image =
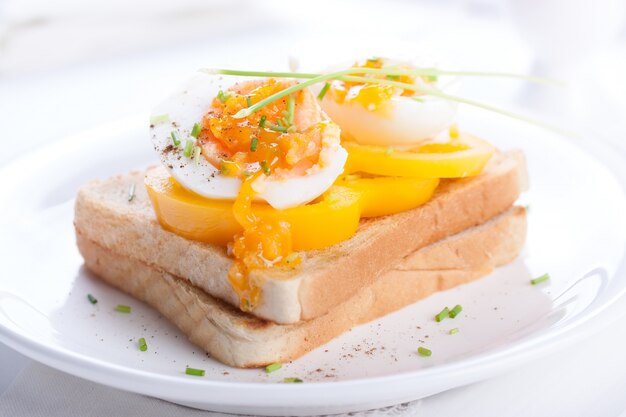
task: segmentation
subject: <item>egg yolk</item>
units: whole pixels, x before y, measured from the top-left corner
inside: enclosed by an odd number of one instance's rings
[[[368,110],[385,112],[392,96],[411,96],[420,95],[413,91],[400,88],[388,84],[356,82],[336,80],[331,83],[330,93],[337,102],[341,104],[353,102],[358,103]],[[435,80],[431,77],[417,77],[413,75],[405,75],[393,76],[381,74],[374,74],[356,73],[350,75],[375,79],[388,79],[392,81],[409,84],[414,84],[417,82],[430,83]],[[355,63],[352,68],[375,68],[380,69],[385,67],[385,60],[382,58],[371,58],[362,63]],[[395,65],[394,68],[399,69],[411,69],[411,67],[406,65]]]
[[[314,96],[307,90],[302,90],[274,102],[245,118],[234,118],[236,113],[297,83],[295,81],[270,79],[263,81],[252,81],[238,84],[226,91],[222,91],[213,101],[211,108],[203,119],[203,127],[198,138],[204,157],[221,171],[223,175],[244,178],[259,170],[281,177],[297,175],[302,175],[310,168],[318,163],[322,142],[323,131],[326,124]]]
[[[299,255],[293,253],[291,227],[290,223],[265,219],[255,215],[252,209],[252,202],[255,192],[252,185],[264,176],[272,176],[276,178],[305,175],[308,170],[319,163],[325,127],[329,124],[324,118],[313,94],[307,90],[301,90],[265,106],[245,118],[233,117],[241,110],[296,84],[296,81],[269,79],[262,81],[252,81],[238,84],[225,91],[221,91],[213,100],[210,109],[203,118],[202,127],[198,140],[205,158],[221,170],[222,175],[242,178],[242,185],[233,207],[234,217],[243,229],[229,246],[229,251],[235,259],[228,275],[231,285],[240,298],[240,308],[245,311],[253,310],[258,304],[261,296],[259,283],[255,282],[254,271],[278,266],[295,267],[300,261]]]

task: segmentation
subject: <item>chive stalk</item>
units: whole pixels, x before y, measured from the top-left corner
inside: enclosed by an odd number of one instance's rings
[[[197,139],[201,131],[201,126],[199,123],[195,123],[190,134],[193,137]]]
[[[87,298],[91,304],[97,304],[98,300],[91,294],[87,294]]]
[[[445,307],[442,311],[435,316],[435,320],[436,322],[440,322],[446,318],[450,317],[449,316],[449,311],[448,307]]]
[[[218,100],[222,103],[225,103],[232,95],[232,93],[228,91],[219,90],[217,96]]]
[[[201,376],[201,377],[205,375],[205,370],[201,369],[198,369],[187,367],[185,371],[186,374],[188,375],[197,376]]]
[[[195,146],[193,152],[193,158],[196,166],[199,166],[200,161],[201,149],[199,146]]]
[[[449,330],[451,331],[447,332],[451,335],[455,334],[459,332],[459,329],[458,328],[454,328],[452,329]]]
[[[251,140],[250,146],[250,150],[251,152],[255,152],[257,148],[258,144],[258,139],[255,137],[254,136]]]
[[[287,377],[283,379],[284,384],[285,383],[303,383],[303,380],[299,378],[295,377]]]
[[[140,351],[144,352],[147,351],[147,344],[145,338],[141,337],[138,342],[138,346]]]
[[[331,86],[331,84],[327,82],[326,82],[320,92],[317,97],[319,101],[323,100],[324,97]]]
[[[171,131],[171,136],[174,146],[178,147],[179,146],[181,142],[178,136],[178,132],[175,131]]]
[[[268,176],[271,174],[271,170],[266,161],[264,159],[260,164],[261,168],[266,176]]]
[[[115,308],[114,310],[117,312],[124,313],[131,313],[131,308],[130,306],[118,304]]]
[[[262,115],[259,122],[259,127],[264,128],[266,123],[267,117],[264,115]]]
[[[167,114],[162,114],[158,115],[154,115],[150,117],[150,123],[152,124],[156,124],[165,122],[169,121],[169,115]]]
[[[188,158],[190,158],[191,157],[194,145],[194,142],[190,139],[188,139],[185,145],[185,147],[183,151],[184,156]]]
[[[274,363],[267,365],[265,368],[265,372],[269,374],[270,373],[274,372],[282,368],[282,364],[280,363]]]
[[[550,277],[548,273],[546,273],[541,276],[530,280],[530,282],[532,285],[536,285],[549,280],[550,278]]]
[[[453,319],[462,311],[462,306],[457,304],[453,309],[449,311],[449,317]]]
[[[424,347],[420,346],[419,348],[418,346],[417,353],[421,356],[429,357],[432,355],[432,351]]]

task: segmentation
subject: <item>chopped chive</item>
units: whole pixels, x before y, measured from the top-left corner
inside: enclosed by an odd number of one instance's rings
[[[138,344],[139,350],[143,352],[147,351],[147,344],[145,338],[143,338],[143,337],[139,339]]]
[[[196,166],[199,166],[201,152],[201,148],[199,146],[195,146],[193,152],[193,157]]]
[[[87,298],[91,304],[97,304],[98,300],[91,294],[87,294]]]
[[[283,126],[275,125],[271,124],[266,126],[271,130],[277,131],[279,132],[283,132],[283,133],[288,131],[288,128]],[[280,121],[279,122],[280,124]]]
[[[114,310],[121,313],[129,313],[131,312],[131,308],[130,306],[118,304],[115,308]]]
[[[462,310],[462,306],[457,304],[453,309],[449,311],[449,317],[454,319]]]
[[[265,115],[262,115],[259,122],[259,127],[264,128],[265,126],[265,125],[267,118]]]
[[[292,126],[294,122],[295,112],[295,104],[296,98],[294,95],[290,95],[289,97],[288,95],[287,106],[287,110],[286,108],[287,113],[286,118],[287,124],[288,126]]]
[[[252,105],[251,97],[247,96],[246,97],[246,101],[247,107],[251,107]]]
[[[367,62],[375,63],[379,62],[381,58],[379,57],[371,57],[366,59]]]
[[[181,142],[180,141],[178,137],[178,133],[176,131],[172,131],[171,133],[171,137],[174,144],[174,146],[179,146]]]
[[[283,379],[284,384],[285,383],[303,383],[303,380],[295,377],[287,377]]]
[[[421,77],[426,81],[426,82],[433,83],[437,81],[438,80],[438,76],[434,74],[430,75],[425,75]]]
[[[448,307],[445,307],[442,311],[435,316],[435,320],[438,322],[440,322],[446,318],[449,317],[449,311]]]
[[[389,156],[393,154],[394,150],[392,147],[390,147],[386,149],[384,153],[386,155],[384,156]]]
[[[317,97],[320,101],[323,99],[329,89],[331,85],[330,83],[326,82]]]
[[[183,152],[184,156],[188,158],[191,157],[194,145],[194,142],[190,139],[188,139],[185,145],[184,151]]]
[[[255,137],[254,136],[251,140],[250,147],[250,151],[255,152],[257,148],[258,143],[258,139]]]
[[[550,277],[548,273],[545,273],[545,274],[541,276],[530,280],[530,282],[532,285],[536,285],[543,282],[547,281],[551,278]]]
[[[282,364],[280,363],[274,363],[267,365],[265,368],[265,372],[269,374],[282,368]]]
[[[417,350],[417,353],[422,356],[429,357],[432,355],[432,351],[424,347],[419,346]]]
[[[450,332],[447,332],[451,335],[455,334],[459,332],[459,329],[458,328],[454,328],[448,331]]]
[[[190,135],[195,138],[199,138],[198,137],[201,131],[201,127],[199,123],[195,123],[193,127]]]
[[[153,124],[161,123],[169,121],[169,115],[167,114],[161,114],[159,115],[154,115],[150,117],[150,123]]]
[[[225,103],[232,95],[232,93],[227,91],[225,93],[223,90],[219,90],[217,96],[218,100],[222,103]]]
[[[264,160],[262,161],[261,161],[260,165],[265,175],[268,176],[271,174],[271,170],[266,161]]]
[[[205,374],[205,370],[201,369],[198,369],[187,367],[185,371],[185,372],[187,375],[198,376],[204,376]]]
[[[386,75],[386,79],[394,81],[399,81],[401,76],[399,75],[393,75],[389,74],[391,75]]]
[[[136,187],[135,183],[131,183],[129,187],[128,197],[127,199],[129,203],[132,202],[135,197],[135,191]]]

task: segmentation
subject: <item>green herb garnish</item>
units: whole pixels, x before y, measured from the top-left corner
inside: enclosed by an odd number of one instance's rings
[[[225,93],[223,90],[219,90],[217,96],[218,100],[222,103],[224,103],[232,96],[232,92],[226,91]]]
[[[448,307],[445,307],[442,311],[435,316],[435,320],[438,322],[440,322],[446,318],[450,317],[449,316],[449,311]]]
[[[180,144],[181,143],[178,137],[178,133],[175,131],[171,131],[171,137],[174,144],[174,146],[178,147]]]
[[[264,160],[262,161],[261,161],[260,165],[265,175],[268,176],[271,174],[271,170],[266,161]]]
[[[454,319],[462,310],[462,306],[460,305],[456,305],[453,309],[449,311],[449,317]]]
[[[188,158],[191,157],[194,145],[194,142],[190,139],[188,139],[185,145],[185,147],[183,151],[184,156]]]
[[[545,273],[545,274],[541,276],[530,280],[530,282],[532,285],[536,285],[543,282],[547,281],[551,278],[550,277],[548,273]]]
[[[91,304],[97,304],[98,300],[91,294],[87,294],[87,298]]]
[[[401,76],[399,75],[386,75],[386,79],[394,81],[399,81]]]
[[[422,356],[429,357],[432,355],[432,351],[424,347],[421,347],[421,346],[417,349],[417,353]]]
[[[331,86],[331,84],[327,82],[326,82],[317,97],[320,102],[324,97]]]
[[[118,304],[115,308],[114,310],[117,312],[124,313],[129,313],[131,312],[131,308],[130,306]]]
[[[280,363],[273,363],[271,364],[266,366],[265,368],[265,372],[269,374],[282,368],[282,364]]]
[[[205,370],[201,369],[198,369],[187,367],[185,371],[186,374],[188,375],[197,376],[201,376],[201,377],[205,375]]]
[[[459,332],[459,329],[458,328],[455,328],[451,329],[448,333],[451,335],[455,334]]]
[[[195,123],[190,134],[193,137],[197,139],[201,131],[201,126],[199,123]]]
[[[257,148],[258,143],[258,139],[255,137],[254,136],[251,140],[250,147],[250,151],[255,152]]]
[[[139,350],[143,352],[147,351],[147,344],[145,338],[143,338],[143,337],[139,339],[138,344]]]
[[[284,378],[283,381],[285,383],[303,383],[303,380],[295,377],[286,377],[288,378]]]
[[[271,130],[285,133],[286,131],[287,133],[288,129],[287,127],[278,125],[271,124],[266,126]],[[280,123],[281,123],[280,119],[279,122]]]
[[[251,97],[247,96],[246,97],[246,101],[247,107],[253,106],[252,105]]]
[[[265,126],[265,125],[267,118],[265,115],[262,115],[259,122],[259,127],[264,128]]]
[[[287,126],[292,126],[294,122],[295,112],[295,103],[296,99],[294,95],[290,95],[287,101],[287,105],[285,115],[285,121]]]
[[[154,115],[150,117],[150,123],[152,124],[156,124],[165,122],[169,121],[169,115],[167,114],[162,114],[158,115]]]

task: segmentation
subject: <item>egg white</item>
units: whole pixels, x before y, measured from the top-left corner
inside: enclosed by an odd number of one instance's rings
[[[248,78],[199,73],[178,88],[176,92],[153,109],[152,116],[167,115],[169,120],[151,125],[151,138],[155,149],[159,155],[162,163],[181,186],[202,196],[213,199],[235,199],[241,187],[242,181],[238,178],[223,176],[219,170],[201,156],[198,161],[183,156],[183,149],[188,139],[195,140],[190,134],[194,124],[201,122],[202,118],[208,111],[212,100],[220,89],[225,90],[238,82],[248,81]],[[269,176],[253,186],[257,194],[256,199],[265,201],[276,209],[284,209],[304,204],[318,197],[328,189],[342,172],[347,158],[347,152],[340,146],[339,139],[326,134],[323,138],[319,163],[305,175],[279,179]],[[171,135],[172,130],[177,131],[181,143],[176,149],[172,149],[173,141]],[[334,129],[327,129],[330,133]]]
[[[329,92],[320,103],[322,108],[340,127],[345,138],[364,145],[391,146],[402,148],[409,148],[423,141],[434,138],[453,124],[457,113],[458,103],[432,96],[419,96],[417,101],[410,97],[402,96],[393,96],[388,103],[384,103],[388,108],[377,110],[371,110],[359,102],[348,100],[342,103],[337,102]],[[454,93],[458,86],[458,79],[454,77],[441,77],[429,88],[435,88],[449,94]],[[392,65],[407,64],[416,67],[432,67],[432,65],[417,64],[412,62],[386,59],[387,63]],[[338,69],[335,67],[327,71],[332,71]],[[351,66],[346,64],[343,68]]]

